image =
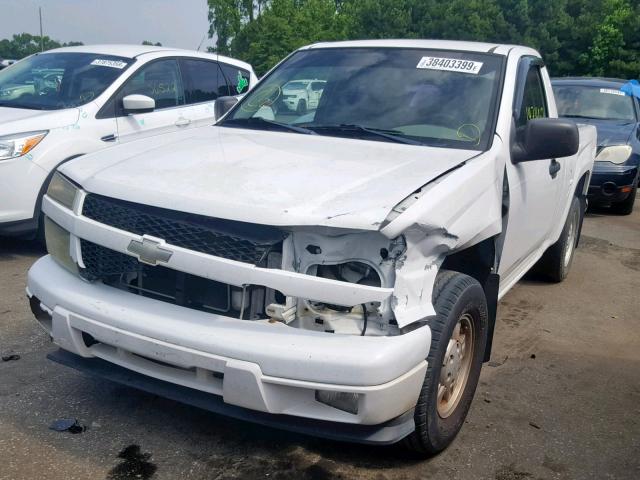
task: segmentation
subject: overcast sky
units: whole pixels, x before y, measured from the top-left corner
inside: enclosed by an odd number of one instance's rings
[[[126,43],[139,44],[144,40],[159,42],[163,45],[189,49],[196,49],[204,34],[208,32],[207,7],[207,0],[0,0],[0,38],[10,38],[13,34],[25,32],[39,35],[38,7],[42,6],[44,34],[61,42],[80,41],[86,44],[107,43]],[[206,37],[202,50],[213,43]]]

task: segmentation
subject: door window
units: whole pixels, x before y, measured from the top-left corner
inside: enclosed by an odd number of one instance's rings
[[[184,104],[184,94],[180,74],[176,60],[172,59],[167,59],[153,62],[137,71],[124,85],[119,95],[120,102],[119,103],[120,114],[124,114],[121,101],[126,95],[137,94],[145,95],[155,100],[156,109],[160,109],[179,106]]]
[[[540,69],[538,66],[531,66],[527,73],[523,93],[523,101],[520,110],[519,116],[517,120],[517,127],[524,126],[531,119],[548,117],[548,111]]]
[[[229,95],[228,85],[217,63],[205,60],[189,59],[180,59],[180,65],[185,84],[185,95],[187,104],[192,104],[213,101],[219,97]]]
[[[247,70],[234,66],[222,63],[220,65],[226,78],[229,91],[228,95],[237,95],[247,93],[250,85],[250,74]]]

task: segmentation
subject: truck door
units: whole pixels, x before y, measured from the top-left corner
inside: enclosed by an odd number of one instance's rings
[[[560,163],[555,158],[517,163],[507,162],[506,169],[509,191],[509,212],[504,245],[499,272],[501,276],[505,277],[542,253],[550,243],[549,234],[557,221],[559,196],[562,190],[564,174]],[[523,57],[520,61],[514,100],[511,141],[517,141],[528,121],[549,116],[549,107],[546,96],[544,77],[545,71],[541,60],[536,57]]]

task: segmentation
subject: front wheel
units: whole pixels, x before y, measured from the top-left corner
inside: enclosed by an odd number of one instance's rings
[[[480,284],[474,279],[461,273],[443,270],[438,274],[433,291],[433,302],[437,315],[430,323],[432,339],[426,375],[414,414],[415,431],[404,440],[406,446],[411,450],[422,455],[429,456],[442,451],[453,441],[463,424],[471,404],[480,374],[487,338],[488,315],[486,297]]]
[[[307,111],[307,104],[306,100],[302,99],[300,100],[299,101],[296,109],[296,113],[300,115],[305,114]]]

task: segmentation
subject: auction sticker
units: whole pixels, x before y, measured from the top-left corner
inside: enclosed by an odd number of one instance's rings
[[[91,65],[99,66],[112,67],[110,68],[122,69],[127,66],[127,63],[122,61],[102,59],[96,59],[91,62]]]
[[[478,74],[483,65],[483,62],[478,62],[474,61],[440,57],[422,57],[416,68],[420,69],[424,69],[448,71]]]
[[[612,94],[621,96],[625,96],[625,93],[619,90],[604,88],[600,88],[600,93]]]

